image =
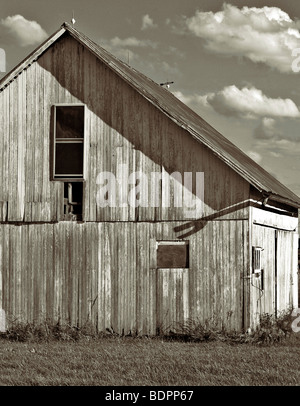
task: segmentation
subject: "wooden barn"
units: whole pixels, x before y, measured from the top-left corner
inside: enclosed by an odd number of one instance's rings
[[[0,81],[0,308],[8,326],[15,320],[38,323],[46,319],[78,326],[90,323],[99,331],[110,329],[121,334],[156,334],[179,326],[187,320],[200,321],[213,320],[229,329],[240,330],[255,326],[261,313],[275,313],[298,304],[297,261],[298,241],[298,211],[300,199],[179,100],[168,90],[119,60],[65,22],[59,30]]]

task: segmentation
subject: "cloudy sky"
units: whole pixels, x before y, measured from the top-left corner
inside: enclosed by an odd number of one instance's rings
[[[6,71],[10,70],[23,59],[46,38],[57,30],[64,21],[70,22],[74,10],[76,22],[75,27],[114,54],[157,82],[175,81],[170,90],[225,136],[293,191],[300,196],[300,130],[300,71],[300,25],[300,0],[254,1],[185,0],[51,0],[0,0],[0,47],[6,51]]]

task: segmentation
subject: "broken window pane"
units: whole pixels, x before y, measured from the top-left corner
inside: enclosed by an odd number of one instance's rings
[[[65,220],[71,219],[82,220],[82,211],[83,189],[83,183],[79,182],[64,182],[64,208]]]

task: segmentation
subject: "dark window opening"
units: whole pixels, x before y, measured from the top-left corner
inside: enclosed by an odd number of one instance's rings
[[[157,268],[189,268],[189,245],[187,241],[162,241],[158,242],[157,251]]]
[[[56,148],[56,161],[55,170],[56,176],[82,177],[83,175],[82,171],[83,167],[83,144],[79,143],[69,144],[57,143]]]
[[[64,220],[82,220],[82,210],[83,182],[64,182]]]
[[[56,106],[56,138],[83,138],[84,130],[84,116],[83,112],[84,110],[84,106]]]
[[[70,180],[74,179],[79,180],[84,178],[84,107],[76,105],[74,106],[55,106],[54,152],[54,162],[53,166],[54,172],[53,176],[54,180]]]
[[[261,276],[260,274],[261,278],[261,290],[264,290],[264,269],[261,270]]]

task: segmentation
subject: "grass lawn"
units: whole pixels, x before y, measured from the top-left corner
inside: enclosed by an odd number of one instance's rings
[[[141,386],[156,386],[165,385],[169,386],[236,385],[246,386],[251,385],[299,385],[300,379],[300,345],[282,345],[263,347],[256,346],[249,344],[238,344],[232,345],[220,342],[192,343],[165,341],[157,339],[118,338],[73,342],[52,341],[48,343],[12,342],[0,339],[0,386],[54,385]]]

